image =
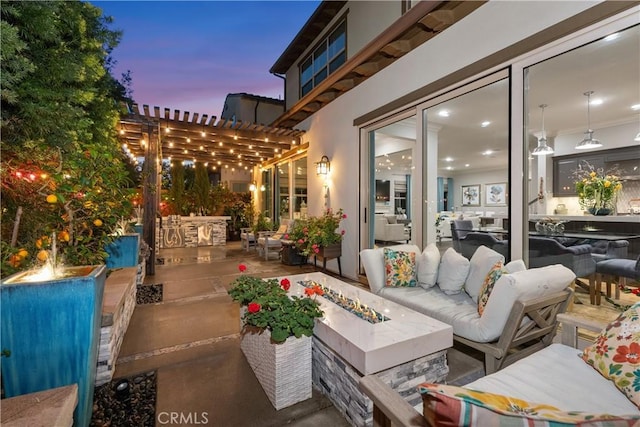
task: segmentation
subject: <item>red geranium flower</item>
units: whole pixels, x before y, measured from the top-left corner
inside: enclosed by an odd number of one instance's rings
[[[283,236],[285,240],[289,240],[289,234],[287,233],[285,234],[283,235],[285,236]]]
[[[346,230],[341,230],[341,235],[344,235],[346,232]]]
[[[640,363],[640,343],[632,342],[628,347],[623,345],[619,346],[616,350],[616,353],[613,357],[613,361],[620,363],[625,363],[636,364]]]
[[[317,285],[313,287],[314,293],[320,296],[322,296],[324,293],[323,289],[319,286]]]
[[[238,268],[240,272],[245,272],[247,268],[246,265],[242,264],[239,264]]]
[[[256,313],[260,311],[261,309],[261,305],[258,303],[252,302],[248,304],[248,312],[251,313]]]
[[[320,252],[319,247],[318,249],[317,247],[313,249],[314,253],[316,253],[316,254]]]
[[[305,291],[304,291],[307,296],[311,296],[315,294],[315,290],[312,288],[305,288]]]
[[[343,214],[342,218],[345,219],[347,218],[347,215],[345,214]]]
[[[290,283],[289,279],[285,278],[281,280],[280,284],[282,288],[286,291],[288,291],[290,288]]]

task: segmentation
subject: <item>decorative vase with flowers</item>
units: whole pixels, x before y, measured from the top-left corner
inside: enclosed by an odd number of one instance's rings
[[[232,286],[228,292],[232,299],[241,305],[242,336],[241,349],[267,396],[277,410],[310,398],[312,394],[312,361],[311,344],[315,319],[324,316],[314,296],[323,294],[322,288],[305,289],[304,296],[289,295],[291,284],[288,279],[263,279],[244,274],[232,282]],[[241,264],[239,268],[242,273],[246,273],[247,267]]]
[[[622,184],[620,178],[620,172],[617,167],[612,168],[606,171],[602,168],[597,168],[585,161],[580,168],[574,171],[576,190],[578,194],[580,207],[595,215],[610,215],[615,209],[615,203],[617,195],[622,188]]]
[[[305,219],[300,219],[295,221],[292,231],[285,236],[286,239],[294,241],[297,248],[300,254],[306,257],[320,254],[321,248],[325,248],[335,244],[340,244],[345,233],[345,230],[338,230],[342,220],[348,218],[341,208],[335,212],[329,208],[319,217],[310,216]]]

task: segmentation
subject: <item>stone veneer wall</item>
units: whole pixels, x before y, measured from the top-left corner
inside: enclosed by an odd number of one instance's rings
[[[162,219],[162,228],[160,228],[160,221],[157,219],[156,236],[156,250],[163,248],[182,247],[215,246],[221,246],[226,244],[226,217],[185,217],[174,215]]]
[[[109,382],[113,377],[115,366],[122,343],[132,315],[136,305],[137,283],[144,280],[145,269],[144,262],[134,268],[124,269],[112,274],[106,279],[105,288],[105,303],[103,307],[102,322],[98,355],[96,379],[96,387]],[[116,306],[106,306],[108,300],[117,301]],[[110,292],[115,292],[116,295],[106,295]]]
[[[312,371],[313,383],[324,394],[329,398],[334,405],[354,427],[373,426],[373,402],[359,390],[358,384],[363,375],[345,361],[331,349],[314,336],[312,350],[313,366]],[[446,358],[446,349],[380,372],[375,374],[397,392],[413,407],[421,401],[421,397],[416,387],[423,382],[441,382],[445,380],[449,371]]]

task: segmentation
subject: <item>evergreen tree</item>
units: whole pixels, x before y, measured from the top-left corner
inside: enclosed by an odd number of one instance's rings
[[[195,206],[198,211],[203,214],[206,215],[210,214],[212,206],[212,201],[210,195],[211,185],[210,183],[207,168],[206,168],[202,162],[196,163],[195,172],[195,176],[193,186],[193,191]]]
[[[172,207],[172,212],[179,215],[182,215],[186,213],[185,200],[186,200],[185,193],[185,168],[181,161],[176,161],[171,164],[171,187],[169,191],[169,201]]]

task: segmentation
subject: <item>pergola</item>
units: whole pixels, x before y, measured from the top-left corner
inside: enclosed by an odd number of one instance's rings
[[[142,157],[145,159],[143,169],[143,192],[144,216],[143,237],[151,249],[150,261],[147,265],[147,274],[155,274],[155,244],[157,208],[160,200],[160,164],[162,160],[202,163],[212,170],[228,169],[232,170],[249,170],[256,166],[265,165],[288,155],[290,151],[297,150],[301,143],[301,137],[304,131],[226,119],[217,120],[216,116],[204,114],[186,112],[164,108],[162,115],[161,108],[156,106],[152,111],[148,105],[143,105],[141,113],[138,103],[127,106],[128,114],[120,120],[118,132],[124,149],[134,158]]]
[[[278,157],[300,143],[300,139],[304,131],[281,127],[272,127],[262,124],[224,119],[217,120],[216,116],[204,114],[186,112],[164,108],[162,115],[161,108],[156,106],[152,109],[147,105],[142,105],[142,113],[137,103],[128,108],[129,114],[121,120],[119,129],[120,139],[134,157],[146,157],[148,146],[152,139],[159,140],[158,149],[160,158],[182,161],[203,162],[214,168],[226,167],[231,168],[248,169]]]

